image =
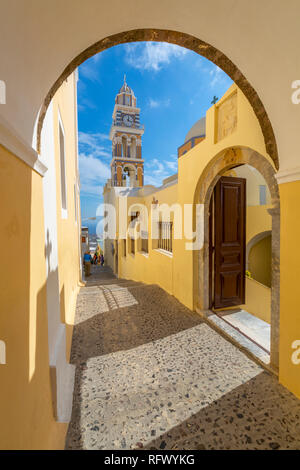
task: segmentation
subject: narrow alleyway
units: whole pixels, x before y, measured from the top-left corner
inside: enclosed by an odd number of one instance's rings
[[[76,374],[72,416],[66,442],[66,449],[295,449],[300,448],[300,401],[276,382],[276,378],[264,370],[202,321],[200,317],[185,307],[157,286],[116,279],[107,268],[93,267],[94,272],[78,296],[71,360],[76,366]]]

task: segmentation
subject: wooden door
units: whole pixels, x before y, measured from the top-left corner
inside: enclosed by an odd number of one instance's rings
[[[246,180],[242,178],[226,177],[221,177],[216,186],[214,192],[214,204],[213,219],[214,229],[213,266],[214,270],[213,281],[213,289],[214,295],[213,304],[215,308],[221,308],[245,304],[245,248],[246,220]]]

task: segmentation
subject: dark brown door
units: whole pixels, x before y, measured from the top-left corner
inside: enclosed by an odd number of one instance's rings
[[[214,288],[214,295],[213,304],[215,308],[221,308],[245,304],[245,249],[246,215],[246,180],[242,178],[226,177],[221,177],[216,186],[214,192],[214,209],[213,213],[214,237],[213,262],[214,274],[213,278]]]

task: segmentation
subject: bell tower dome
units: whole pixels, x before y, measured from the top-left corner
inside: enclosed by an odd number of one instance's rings
[[[115,104],[112,119],[112,124],[110,132],[110,138],[112,142],[111,180],[113,186],[120,186],[141,187],[144,183],[144,161],[142,158],[142,136],[144,132],[144,127],[140,123],[140,110],[137,106],[137,100],[132,89],[126,84],[126,77],[124,74],[124,82],[115,99]]]

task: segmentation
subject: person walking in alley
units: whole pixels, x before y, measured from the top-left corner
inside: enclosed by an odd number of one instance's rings
[[[85,255],[84,253],[84,261],[85,275],[86,277],[90,276],[91,264],[92,259],[91,255],[89,251],[86,251]]]
[[[100,259],[101,266],[105,265],[104,264],[104,258],[103,254],[101,254]]]

